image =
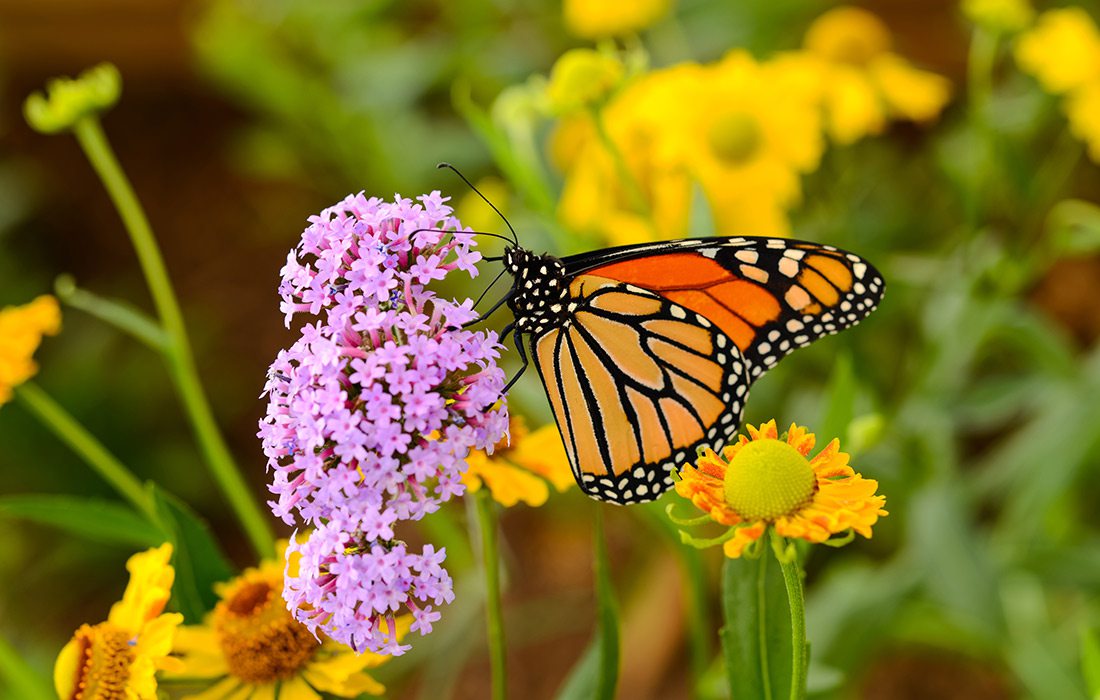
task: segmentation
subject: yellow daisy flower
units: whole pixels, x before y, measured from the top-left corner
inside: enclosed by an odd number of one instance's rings
[[[800,175],[816,169],[824,147],[819,116],[806,94],[789,88],[782,70],[757,63],[746,51],[733,51],[722,60],[699,71],[686,97],[691,108],[683,111],[682,123],[677,125],[682,139],[686,165],[707,196],[718,230],[731,235],[742,233],[764,236],[790,234],[786,213],[801,197]]]
[[[472,452],[467,459],[468,467],[462,478],[469,492],[477,492],[483,485],[488,487],[495,501],[506,507],[511,507],[522,501],[531,506],[541,506],[549,497],[548,481],[560,492],[565,491],[574,481],[557,427],[552,423],[529,433],[522,417],[512,415],[510,430],[511,444],[500,443],[491,455],[478,451]]]
[[[368,653],[360,654],[327,638],[320,641],[290,615],[282,598],[286,541],[279,541],[277,557],[245,570],[240,576],[216,587],[220,600],[204,625],[180,627],[173,650],[182,663],[171,675],[175,679],[217,681],[205,691],[185,696],[183,700],[222,700],[227,698],[281,700],[321,700],[321,692],[347,699],[363,694],[380,695],[385,688],[364,671],[387,661],[391,657]],[[407,632],[411,619],[398,617],[398,637]],[[298,563],[292,560],[288,566],[295,567]]]
[[[750,437],[740,436],[738,442],[723,449],[721,456],[709,450],[693,465],[685,466],[675,487],[678,494],[688,499],[710,519],[729,528],[725,535],[706,544],[722,542],[726,557],[737,558],[772,526],[779,536],[821,543],[837,534],[855,532],[869,539],[878,517],[887,515],[884,496],[876,495],[877,482],[863,478],[848,465],[848,454],[839,451],[839,442],[835,439],[816,455],[809,457],[817,438],[805,428],[792,424],[786,435],[780,436],[774,420],[757,427],[747,426]],[[694,541],[685,532],[685,541]]]
[[[684,63],[642,75],[619,92],[602,111],[608,134],[639,190],[647,211],[639,210],[607,146],[597,135],[590,119],[569,119],[559,127],[552,143],[553,160],[566,174],[558,215],[569,228],[596,233],[613,245],[687,236],[694,188],[700,188],[710,205],[718,234],[789,235],[787,212],[801,197],[800,175],[817,167],[823,147],[819,117],[812,99],[804,91],[795,89],[785,70],[756,62],[748,53],[737,50],[713,65]]]
[[[563,17],[566,28],[571,34],[583,38],[596,39],[631,34],[651,25],[668,13],[671,4],[670,0],[636,0],[632,2],[623,2],[616,0],[563,0]]]
[[[67,700],[155,700],[157,696],[156,671],[178,669],[178,661],[169,656],[175,632],[183,619],[179,613],[161,613],[169,599],[175,571],[169,564],[173,546],[167,544],[132,556],[127,563],[130,579],[121,601],[112,606],[107,621],[94,625],[82,625],[61,651],[55,663],[54,682],[59,698]]]
[[[844,6],[827,11],[810,26],[804,39],[805,54],[789,60],[810,64],[819,75],[817,83],[826,117],[826,125],[831,137],[840,144],[850,144],[867,135],[881,133],[889,119],[902,119],[917,122],[929,122],[937,117],[949,99],[950,83],[941,76],[914,68],[904,59],[891,51],[892,39],[886,26],[874,15],[862,9]]]
[[[0,406],[9,401],[15,387],[31,378],[37,371],[38,367],[32,358],[44,335],[56,335],[60,330],[61,321],[60,310],[57,299],[44,294],[26,305],[3,308],[0,312]]]
[[[1100,32],[1089,14],[1078,6],[1043,12],[1035,27],[1020,37],[1015,48],[1015,57],[1022,70],[1036,76],[1045,90],[1056,95],[1066,93],[1100,79]]]

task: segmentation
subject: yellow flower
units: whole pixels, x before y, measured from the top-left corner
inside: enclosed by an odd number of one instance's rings
[[[539,506],[545,503],[549,495],[547,480],[560,492],[565,491],[574,481],[557,427],[552,423],[529,433],[522,417],[512,416],[510,434],[511,445],[499,444],[491,455],[476,450],[467,457],[468,467],[462,478],[468,490],[475,493],[485,484],[495,500],[507,508],[521,501],[531,506]]]
[[[1015,49],[1016,60],[1024,71],[1036,76],[1045,90],[1053,94],[1062,94],[1083,86],[1100,78],[1100,33],[1088,13],[1078,6],[1043,12],[1034,28],[1020,37]]]
[[[1028,0],[963,0],[962,7],[964,14],[974,23],[996,32],[1017,32],[1028,26],[1034,18],[1034,12]]]
[[[683,122],[677,126],[682,134],[685,164],[706,195],[720,234],[789,235],[786,211],[801,200],[800,174],[816,169],[824,147],[819,116],[807,94],[789,88],[784,70],[757,63],[748,53],[736,50],[717,63],[700,69],[687,97],[690,110],[683,110]]]
[[[602,113],[608,136],[638,188],[648,211],[639,210],[606,143],[599,138],[590,118],[563,121],[551,142],[553,159],[566,175],[558,212],[564,224],[575,230],[596,233],[614,245],[685,236],[689,229],[694,189],[699,189],[709,203],[717,234],[788,235],[787,211],[800,200],[800,175],[816,168],[823,148],[819,118],[811,95],[795,86],[795,78],[783,69],[755,62],[746,52],[733,52],[717,64],[705,65],[686,63],[651,72],[633,81],[608,103]]]
[[[779,436],[774,420],[757,427],[747,426],[750,437],[740,436],[738,442],[724,448],[721,455],[708,450],[696,463],[685,467],[675,488],[678,494],[689,499],[712,520],[729,528],[724,536],[705,544],[723,542],[724,553],[731,558],[740,557],[747,546],[760,539],[770,525],[782,537],[799,538],[816,543],[825,542],[835,534],[856,532],[868,538],[872,535],[871,527],[884,515],[885,496],[875,494],[877,481],[864,479],[848,465],[848,454],[839,451],[839,442],[835,439],[816,455],[810,458],[816,437],[804,428],[793,424],[784,436]],[[685,541],[694,542],[693,538],[684,533]]]
[[[566,114],[598,105],[607,99],[623,79],[625,71],[624,65],[615,55],[586,48],[578,48],[566,52],[554,63],[547,86],[547,100],[551,109],[558,114]]]
[[[168,564],[173,546],[167,544],[132,556],[127,563],[130,579],[121,601],[112,606],[107,621],[98,624],[81,626],[60,653],[55,663],[54,682],[59,697],[66,700],[153,700],[157,697],[156,671],[178,669],[178,661],[169,655],[176,630],[183,618],[179,613],[161,613],[169,598],[175,570]]]
[[[322,692],[349,699],[364,693],[379,696],[385,688],[364,671],[387,661],[391,657],[368,653],[358,654],[349,648],[326,638],[319,642],[302,624],[293,619],[282,598],[286,543],[285,539],[279,543],[277,557],[245,571],[238,577],[216,587],[220,600],[204,625],[181,627],[173,649],[183,664],[171,675],[177,679],[217,681],[205,691],[184,697],[193,700],[220,700],[224,698],[264,698],[272,700],[320,700]],[[399,637],[407,631],[411,620],[407,617],[397,619]]]
[[[1066,99],[1065,108],[1072,134],[1087,144],[1089,157],[1096,163],[1100,163],[1100,79],[1072,92]]]
[[[891,118],[925,123],[936,118],[948,100],[951,86],[945,78],[913,67],[905,60],[891,51],[891,37],[885,25],[871,13],[855,7],[839,7],[823,14],[808,29],[804,42],[805,54],[789,60],[801,64],[801,70],[819,74],[817,82],[826,117],[826,125],[832,138],[840,144],[850,144],[867,135],[880,133]]]
[[[668,13],[670,6],[670,0],[637,0],[633,2],[623,2],[619,0],[563,0],[563,18],[568,31],[578,37],[594,39],[630,34],[651,25]]]
[[[44,295],[25,305],[0,309],[0,406],[10,400],[13,388],[31,378],[38,369],[32,358],[44,335],[56,335],[60,330],[61,319],[59,305],[53,296]]]

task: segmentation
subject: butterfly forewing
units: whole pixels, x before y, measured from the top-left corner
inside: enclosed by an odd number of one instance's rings
[[[737,428],[747,382],[746,369],[736,344],[720,329],[704,317],[646,289],[593,275],[580,275],[569,285],[573,308],[571,321],[540,336],[533,343],[535,364],[546,388],[577,481],[590,496],[620,504],[653,500],[673,484],[673,475],[685,461],[692,460],[700,446],[716,447],[728,441]]]
[[[861,257],[829,246],[787,239],[738,237],[682,240],[613,248],[560,259],[513,249],[505,263],[517,278],[510,304],[516,314],[516,329],[529,339],[535,363],[548,394],[575,477],[584,491],[595,498],[624,504],[652,500],[673,484],[673,474],[703,446],[716,448],[734,436],[750,384],[792,350],[860,322],[877,306],[885,289],[880,274]]]

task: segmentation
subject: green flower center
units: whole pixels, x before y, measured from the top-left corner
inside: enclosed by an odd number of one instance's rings
[[[725,498],[730,507],[748,521],[764,520],[772,521],[795,510],[809,501],[813,494],[816,481],[815,474],[807,459],[787,442],[773,439],[751,441],[739,450],[728,466],[724,481]]]
[[[717,119],[710,127],[708,138],[711,148],[720,159],[732,165],[740,165],[751,159],[760,148],[763,142],[763,135],[758,120],[752,116],[743,112],[730,112]]]

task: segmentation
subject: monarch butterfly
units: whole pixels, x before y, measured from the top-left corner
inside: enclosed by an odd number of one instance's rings
[[[514,286],[483,318],[506,302],[515,319],[502,330],[502,341],[512,332],[524,366],[505,386],[505,393],[529,365],[529,354],[544,385],[576,482],[590,497],[622,505],[654,500],[674,484],[674,474],[704,446],[717,450],[737,433],[749,386],[789,352],[858,323],[876,308],[884,293],[883,276],[862,257],[831,246],[789,239],[738,236],[690,239],[614,247],[562,258],[534,254],[518,245],[515,231],[500,259]]]

